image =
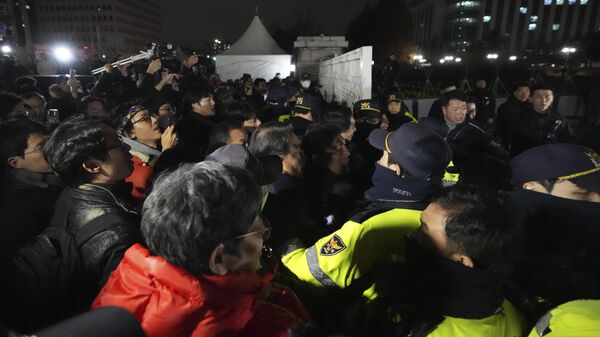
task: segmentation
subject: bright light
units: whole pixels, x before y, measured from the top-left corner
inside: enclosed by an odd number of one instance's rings
[[[459,63],[463,60],[459,57],[457,57],[456,59],[455,57],[455,62]]]
[[[106,59],[106,55],[104,53],[102,56],[103,59]]]
[[[529,31],[532,31],[536,29],[537,25],[536,23],[530,23],[528,26]]]
[[[509,60],[512,61],[516,61],[517,60],[517,56],[513,55],[509,57]]]
[[[419,54],[413,55],[413,60],[419,60],[423,59],[423,55]]]
[[[445,56],[444,59],[444,60],[449,61],[455,60],[454,59],[454,57],[450,55],[449,56]]]
[[[427,62],[427,60],[423,58],[421,59],[419,59],[420,64],[421,63],[423,63]]]
[[[570,47],[564,47],[561,51],[562,53],[567,54],[573,53],[576,52],[576,48]]]
[[[297,71],[296,70],[296,65],[294,64],[290,64],[288,68],[288,71],[289,73]],[[374,61],[372,61],[372,66],[374,63]]]
[[[485,16],[483,16],[483,22],[490,22],[491,20],[491,16],[487,15]]]
[[[216,57],[213,57],[212,60],[215,61],[216,61]]]
[[[74,57],[74,56],[72,52],[69,48],[62,46],[54,48],[54,55],[56,59],[60,62],[66,63],[72,61]]]
[[[3,45],[1,48],[2,53],[3,53],[7,54],[12,52],[12,48],[11,47],[7,45]]]
[[[442,65],[443,63],[444,65],[445,61],[444,59],[440,59],[439,61]]]
[[[494,53],[492,54],[487,54],[487,59],[494,60],[498,58],[498,54]]]
[[[527,7],[520,7],[519,9],[521,14],[526,14],[527,12]]]

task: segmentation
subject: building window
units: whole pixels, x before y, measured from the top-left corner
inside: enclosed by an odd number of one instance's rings
[[[530,24],[529,25],[529,31],[534,31],[536,29],[537,25],[536,23],[532,23]]]
[[[519,10],[521,14],[526,14],[527,12],[527,7],[520,7]]]
[[[487,15],[485,16],[483,16],[483,22],[490,22],[491,20],[491,16]]]
[[[538,18],[538,16],[531,16],[530,19],[531,22],[537,22]]]
[[[587,5],[588,1],[589,0],[580,0],[580,5]]]
[[[560,24],[553,24],[552,26],[552,30],[555,31],[556,31],[560,29]]]
[[[545,6],[549,6],[552,5],[552,0],[544,0],[544,4]]]
[[[563,5],[564,4],[564,0],[557,0],[556,3],[558,5]]]
[[[462,1],[458,3],[457,2],[457,7],[475,7],[479,5],[479,2],[475,1]]]

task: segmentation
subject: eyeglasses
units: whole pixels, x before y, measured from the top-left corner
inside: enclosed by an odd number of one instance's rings
[[[266,227],[262,229],[262,230],[250,232],[239,236],[234,237],[237,239],[242,239],[249,236],[255,236],[255,235],[260,233],[262,237],[263,241],[269,240],[272,228],[270,227]]]
[[[155,115],[147,114],[146,114],[136,121],[131,123],[131,125],[134,125],[141,122],[147,122],[151,124],[152,123],[152,119],[154,116]]]
[[[249,236],[254,236],[258,234],[261,234],[263,241],[269,240],[272,228],[268,219],[268,218],[261,214],[258,217],[259,219],[262,223],[264,227],[263,229],[236,236],[235,239],[242,239]]]

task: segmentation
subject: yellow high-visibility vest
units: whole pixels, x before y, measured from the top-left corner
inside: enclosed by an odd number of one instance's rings
[[[362,222],[348,221],[338,230],[332,234],[322,238],[309,248],[298,248],[282,256],[282,263],[301,280],[315,286],[328,288],[332,287],[345,288],[368,273],[373,267],[376,262],[395,253],[403,253],[405,236],[419,227],[421,211],[406,209],[393,209],[373,216]],[[377,296],[372,288],[362,294],[369,299],[373,299]]]

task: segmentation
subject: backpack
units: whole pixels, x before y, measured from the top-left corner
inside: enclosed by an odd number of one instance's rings
[[[68,217],[71,201],[71,188],[66,188],[61,194],[55,205],[55,213],[49,226],[40,234],[21,248],[17,252],[8,263],[8,278],[4,280],[3,296],[7,301],[6,315],[14,326],[26,332],[69,317],[76,313],[89,309],[90,303],[84,303],[84,299],[79,296],[82,282],[82,265],[79,251],[82,245],[99,233],[119,224],[121,219],[117,214],[105,214],[96,218],[73,234],[67,228]]]

